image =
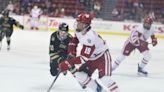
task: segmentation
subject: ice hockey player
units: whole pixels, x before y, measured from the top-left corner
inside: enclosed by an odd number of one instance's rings
[[[61,23],[59,26],[58,31],[52,33],[51,35],[49,48],[50,62],[50,72],[52,76],[56,76],[58,73],[59,72],[58,65],[60,62],[66,59],[68,54],[67,53],[68,45],[70,41],[72,38],[71,34],[68,33],[69,29],[69,26],[65,23]]]
[[[38,25],[39,27],[39,21],[40,17],[42,14],[43,13],[41,9],[36,5],[31,9],[30,15],[31,29],[32,30],[39,30]]]
[[[148,74],[147,70],[146,72],[144,68],[147,65],[150,60],[151,56],[151,54],[149,50],[148,45],[149,44],[147,40],[150,36],[152,40],[151,44],[154,46],[158,45],[157,44],[157,38],[155,36],[154,32],[155,30],[153,26],[152,27],[153,19],[148,16],[145,16],[143,23],[143,24],[138,27],[132,30],[131,34],[125,43],[122,51],[123,51],[120,56],[116,58],[115,62],[112,65],[112,70],[115,70],[119,65],[125,58],[125,57],[129,56],[132,51],[136,49],[138,49],[143,56],[143,58],[139,64],[138,62],[138,74],[141,75],[147,76]]]
[[[82,13],[76,18],[77,26],[75,34],[75,35],[69,44],[69,48],[68,49],[69,55],[73,55],[76,56],[70,59],[65,60],[59,64],[59,68],[61,72],[67,70],[73,66],[78,64],[81,65],[79,69],[75,72],[72,73],[78,81],[82,85],[92,89],[95,92],[119,92],[119,89],[116,83],[116,82],[111,79],[111,58],[107,43],[101,38],[101,36],[91,29],[91,21],[92,19],[90,15],[86,13]],[[92,75],[97,68],[98,70],[99,78],[102,83],[108,90],[106,90],[95,80],[91,78],[92,76]],[[83,46],[82,47],[81,52],[79,56],[77,56],[76,55],[76,49],[79,43]]]
[[[22,25],[17,21],[13,18],[11,17],[9,17],[9,10],[6,10],[2,12],[2,17],[0,19],[0,48],[1,50],[2,42],[3,39],[6,35],[7,42],[7,46],[8,44],[7,49],[8,50],[10,50],[10,42],[13,31],[13,27],[14,25],[22,29],[24,29],[24,26]]]

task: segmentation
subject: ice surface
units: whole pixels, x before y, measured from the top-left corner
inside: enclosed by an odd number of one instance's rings
[[[11,50],[7,52],[7,48],[6,44],[5,39],[3,40],[2,49],[0,52],[0,92],[46,92],[46,91],[52,82],[54,78],[50,76],[49,69],[49,58],[48,51],[50,34],[53,32],[27,31],[15,31],[13,34],[11,44]],[[159,39],[159,43],[157,47],[154,47],[150,46],[151,54],[152,52],[152,57],[150,62],[146,67],[146,68],[149,72],[149,76],[147,77],[141,77],[137,76],[137,64],[141,59],[142,57],[137,50],[130,55],[132,56],[127,57],[121,64],[114,72],[112,77],[118,84],[121,90],[121,92],[164,92],[164,39]],[[74,78],[73,78],[71,74],[64,76],[61,74],[52,89],[51,92],[85,92],[85,90],[82,90],[80,86]],[[108,43],[113,60],[118,56],[121,51],[121,49],[127,37],[116,36],[108,35],[102,35],[102,36]]]

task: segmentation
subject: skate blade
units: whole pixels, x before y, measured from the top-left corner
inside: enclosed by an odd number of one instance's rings
[[[10,48],[7,48],[7,51],[10,51]]]
[[[149,74],[145,74],[138,72],[138,76],[145,77],[149,76],[147,75]]]

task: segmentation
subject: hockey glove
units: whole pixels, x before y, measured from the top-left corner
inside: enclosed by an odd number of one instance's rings
[[[65,60],[60,63],[59,64],[59,68],[60,72],[63,72],[69,69],[73,66],[73,64],[67,60]]]
[[[24,29],[24,26],[22,25],[19,26],[21,27],[19,28]]]
[[[158,44],[157,39],[158,38],[154,38],[153,40],[152,38],[152,45],[155,46]]]
[[[76,57],[70,54],[65,57],[63,58],[65,58],[64,61],[66,59],[70,59],[74,57]],[[64,71],[63,74],[65,77],[67,75],[67,71]],[[69,69],[70,72],[72,72],[70,70],[72,70],[72,68]],[[62,60],[61,62],[63,62]],[[59,63],[60,63],[60,62],[59,61]]]
[[[80,56],[78,57],[77,57],[67,60],[65,60],[60,63],[59,64],[59,68],[61,72],[65,71],[71,68],[73,68],[71,67],[75,65],[73,64],[80,64],[81,62]]]

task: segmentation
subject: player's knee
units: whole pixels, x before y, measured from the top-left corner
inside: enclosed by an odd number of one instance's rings
[[[114,82],[111,78],[110,76],[102,76],[104,77],[100,78],[101,82],[106,86],[107,86],[113,83]]]
[[[85,81],[86,82],[90,80],[90,77],[84,72],[77,72],[73,75],[75,75],[75,77],[79,82],[80,83],[83,85],[85,85]]]
[[[143,58],[148,61],[150,60],[152,56],[150,52],[148,51],[144,51],[143,54]]]
[[[111,77],[107,76],[105,76],[100,79],[103,85],[109,89],[111,90],[118,90],[118,87],[116,82],[111,79]],[[115,92],[115,91],[111,91],[114,92]],[[116,91],[117,92],[119,91]]]
[[[124,60],[126,56],[124,55],[119,55],[121,56],[117,57],[116,61],[118,61],[116,62],[120,64],[123,60]]]

